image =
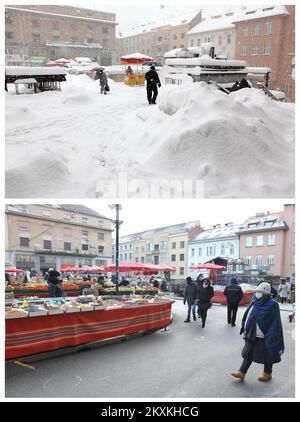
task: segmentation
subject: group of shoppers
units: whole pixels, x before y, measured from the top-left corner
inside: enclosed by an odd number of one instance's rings
[[[240,334],[244,336],[245,344],[242,351],[242,356],[243,360],[239,370],[231,373],[233,377],[243,381],[250,366],[254,362],[264,365],[264,369],[258,380],[264,382],[272,379],[272,374],[273,364],[280,362],[284,349],[284,341],[279,306],[276,300],[277,292],[268,282],[261,282],[258,286],[250,304],[243,315]],[[196,320],[196,307],[198,304],[198,314],[202,321],[202,326],[204,329],[207,315],[207,311],[211,306],[211,302],[214,292],[209,279],[201,277],[201,274],[195,282],[188,276],[187,283],[184,294],[184,304],[187,303],[188,307],[187,317],[185,322],[190,322],[191,313],[195,322]],[[227,300],[227,324],[236,327],[236,318],[239,304],[243,297],[243,292],[236,279],[232,278],[229,284],[224,288],[224,294]]]

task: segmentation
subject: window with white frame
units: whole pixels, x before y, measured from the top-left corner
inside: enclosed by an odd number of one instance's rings
[[[225,255],[225,245],[223,244],[221,244],[221,255]]]
[[[243,56],[247,56],[248,53],[247,46],[243,46],[241,51],[241,55]]]
[[[275,245],[276,243],[276,234],[272,233],[273,234],[269,234],[268,237],[268,245]]]
[[[253,241],[252,236],[247,236],[246,239],[246,247],[252,247],[253,245]]]
[[[256,265],[260,266],[263,265],[263,255],[256,255]]]
[[[234,245],[235,244],[230,244],[230,254],[233,255],[235,250]]]
[[[195,255],[195,250],[193,247],[191,250],[191,257],[194,257]]]
[[[269,254],[267,258],[267,264],[270,265],[274,265],[275,261],[275,255],[273,254]]]
[[[82,224],[88,224],[88,217],[82,217]]]
[[[264,242],[264,236],[257,236],[256,239],[256,246],[263,246]]]
[[[252,55],[258,55],[259,53],[259,46],[255,44],[253,46]]]
[[[258,24],[254,26],[254,36],[258,36],[260,33],[260,27]]]
[[[242,32],[243,32],[243,36],[246,37],[248,37],[248,32],[249,34],[248,27],[249,26],[244,26]]]
[[[227,35],[227,44],[230,45],[232,40],[232,37],[230,33],[228,34]]]
[[[265,45],[264,43],[264,48],[263,52],[264,50],[263,54],[266,55],[270,55],[271,51],[271,45],[270,43],[266,43]]]
[[[272,22],[266,22],[266,35],[268,35],[272,34]]]
[[[252,256],[246,256],[245,259],[245,264],[249,266],[253,265],[252,264]]]

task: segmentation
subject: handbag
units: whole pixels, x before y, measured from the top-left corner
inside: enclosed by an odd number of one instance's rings
[[[109,92],[110,90],[110,88],[108,84],[106,84],[105,89],[106,92]]]

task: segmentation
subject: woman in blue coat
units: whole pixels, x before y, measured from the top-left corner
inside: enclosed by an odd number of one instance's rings
[[[246,311],[244,315],[240,334],[244,333],[245,345],[242,351],[243,362],[239,370],[230,374],[234,377],[243,380],[252,362],[260,363],[264,365],[264,371],[258,380],[263,382],[271,380],[273,364],[281,361],[281,356],[284,351],[284,343],[282,326],[281,322],[279,304],[271,297],[271,284],[264,282],[257,286],[256,293],[251,304]]]

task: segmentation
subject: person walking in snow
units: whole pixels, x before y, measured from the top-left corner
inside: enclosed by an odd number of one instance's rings
[[[227,300],[227,323],[232,326],[235,326],[236,317],[238,309],[239,304],[243,297],[243,292],[236,279],[236,278],[232,277],[230,281],[230,284],[227,285],[224,290],[224,294]]]
[[[239,370],[230,374],[230,375],[243,381],[249,368],[253,362],[259,363],[264,365],[264,371],[258,379],[263,382],[271,380],[273,364],[281,361],[281,356],[284,351],[284,341],[279,306],[277,302],[271,295],[271,285],[266,282],[257,285],[256,292],[250,305],[244,314],[240,334],[244,334],[245,345],[242,351],[243,362]]]
[[[105,74],[104,69],[102,66],[99,70],[99,77],[100,89],[100,93],[106,95],[107,77],[106,72]]]
[[[197,291],[197,287],[196,285],[191,278],[192,277],[188,277],[186,278],[187,284],[184,292],[184,296],[183,303],[185,305],[187,301],[188,307],[188,311],[186,320],[183,322],[188,323],[190,322],[191,311],[193,316],[194,321],[196,321],[196,309]]]
[[[205,278],[198,292],[198,313],[201,318],[202,322],[202,328],[204,328],[206,323],[207,313],[208,309],[212,306],[211,300],[214,295],[214,290],[212,286],[211,285],[209,278]]]
[[[149,104],[156,104],[156,100],[158,93],[157,86],[158,84],[158,87],[162,87],[161,86],[160,80],[158,74],[155,70],[155,66],[151,65],[149,71],[145,73],[145,78],[147,82],[147,88],[146,86],[147,92],[147,96]]]

